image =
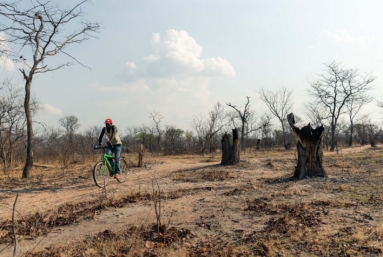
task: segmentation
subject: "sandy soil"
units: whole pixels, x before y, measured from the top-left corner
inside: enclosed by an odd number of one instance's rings
[[[339,191],[351,191],[362,183],[370,183],[358,173],[352,174],[344,169],[347,165],[339,164],[340,160],[345,161],[346,154],[365,151],[366,147],[345,151],[333,161],[328,161],[326,169],[330,177],[279,183],[278,181],[293,174],[295,163],[294,151],[278,153],[274,156],[250,154],[239,165],[231,167],[221,167],[217,161],[207,162],[200,158],[185,157],[175,158],[165,158],[139,169],[134,167],[127,181],[121,184],[111,179],[107,188],[108,197],[137,193],[149,193],[153,192],[152,183],[155,177],[163,193],[183,191],[182,197],[163,200],[163,219],[171,225],[190,229],[200,239],[214,237],[232,241],[240,240],[254,232],[262,230],[270,215],[259,215],[246,211],[249,201],[261,197],[267,197],[271,205],[286,204],[295,204],[307,201],[317,201],[354,202],[348,198],[339,199]],[[16,193],[19,193],[16,216],[19,221],[31,214],[56,209],[63,204],[81,202],[101,199],[105,192],[93,184],[88,164],[76,168],[77,172],[67,174],[64,178],[41,179],[40,183],[29,183],[15,179],[10,182],[3,182],[0,192],[0,222],[11,220],[12,208]],[[28,251],[40,251],[58,245],[70,244],[105,230],[118,231],[133,225],[155,222],[154,210],[152,201],[140,201],[121,208],[109,207],[97,213],[94,219],[81,221],[67,226],[57,227],[45,236],[35,237],[19,237],[16,256],[21,256]],[[334,208],[323,217],[323,224],[319,230],[326,234],[336,233],[342,224],[355,224],[359,226],[381,226],[383,211],[360,206],[357,212],[338,208]],[[3,244],[0,248],[0,256],[12,256],[13,246]],[[211,171],[229,174],[224,178],[205,177]],[[367,220],[363,218],[367,213],[371,220]]]

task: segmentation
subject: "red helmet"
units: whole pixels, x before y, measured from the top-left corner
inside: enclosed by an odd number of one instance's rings
[[[108,118],[105,120],[105,124],[112,124],[112,119]]]

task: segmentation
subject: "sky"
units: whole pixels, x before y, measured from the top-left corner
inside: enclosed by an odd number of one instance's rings
[[[258,117],[267,111],[266,105],[260,100],[258,92],[261,88],[275,90],[285,87],[293,91],[294,104],[292,112],[301,117],[305,115],[304,104],[310,101],[307,93],[310,83],[318,79],[318,75],[324,73],[324,64],[336,61],[348,68],[358,68],[361,74],[370,73],[377,77],[375,88],[371,93],[378,98],[383,94],[382,82],[383,76],[383,17],[381,13],[383,1],[324,0],[320,1],[253,0],[249,1],[239,0],[182,0],[176,1],[116,0],[110,1],[95,0],[83,6],[85,13],[81,20],[101,22],[101,29],[95,38],[65,50],[91,69],[76,64],[50,73],[37,75],[32,84],[33,93],[43,108],[35,115],[34,120],[50,126],[59,127],[58,119],[71,115],[78,117],[82,131],[94,125],[101,126],[106,118],[112,118],[115,125],[123,130],[130,126],[136,126],[152,123],[149,114],[155,111],[161,113],[164,118],[162,124],[177,126],[185,130],[193,130],[190,124],[193,116],[206,116],[216,102],[229,103],[242,107],[246,102],[246,96],[250,96],[250,105]],[[21,64],[10,61],[5,64],[0,62],[0,79],[11,78],[16,85],[23,86],[24,81],[19,70]],[[64,55],[56,55],[47,60],[48,64],[64,63],[71,60]],[[365,112],[373,113],[378,117],[383,116],[374,102],[365,108]],[[60,3],[64,7],[74,6],[79,1],[70,0]],[[23,52],[25,58],[32,59],[32,52]],[[76,27],[76,22],[63,33]],[[24,0],[26,5],[31,1]]]

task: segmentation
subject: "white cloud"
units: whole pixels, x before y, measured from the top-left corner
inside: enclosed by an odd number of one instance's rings
[[[125,64],[125,70],[130,71],[129,76],[119,76],[123,81],[122,85],[104,86],[97,86],[97,91],[103,94],[107,94],[123,109],[130,111],[134,108],[134,115],[145,116],[154,109],[166,114],[169,120],[188,122],[192,115],[208,108],[210,95],[209,87],[213,79],[225,78],[235,76],[235,70],[229,61],[219,56],[218,57],[202,58],[202,54],[203,48],[185,31],[168,30],[163,37],[158,33],[154,33],[152,39],[152,53],[143,58],[145,67],[137,68],[132,61]]]
[[[134,62],[128,62],[127,61],[126,66],[129,70],[135,70],[137,67]]]
[[[4,56],[1,56],[1,54],[0,55],[0,69],[3,70],[8,71],[12,71],[15,69],[15,65],[13,61],[10,59]],[[0,53],[1,53],[5,53],[8,54],[10,50],[5,40],[6,40],[5,34],[2,32],[0,32]]]
[[[381,34],[374,34],[365,36],[363,35],[352,36],[347,30],[337,30],[332,32],[327,30],[322,30],[319,36],[323,39],[330,39],[335,42],[339,44],[348,44],[356,46],[359,50],[364,51],[367,47],[369,43],[376,40],[381,38]],[[316,48],[314,47],[309,47],[312,48]]]
[[[143,58],[144,60],[149,61],[155,61],[160,59],[161,57],[153,55],[149,55],[149,56]]]
[[[153,33],[152,40],[152,44],[155,45],[160,42],[160,34],[158,33]]]
[[[127,62],[125,66],[127,74],[132,75],[133,73],[137,68],[137,67],[134,62]]]
[[[181,74],[188,76],[196,76],[201,75],[214,77],[218,76],[231,77],[235,76],[235,71],[231,63],[221,57],[204,59],[201,58],[201,54],[203,50],[201,46],[197,44],[196,40],[185,31],[168,30],[162,41],[160,36],[157,32],[152,36],[160,41],[155,44],[158,49],[158,61],[149,66],[147,71],[149,75],[160,76],[176,76]]]
[[[43,107],[45,111],[49,113],[54,115],[59,116],[62,114],[62,110],[55,107],[49,104],[43,104]]]
[[[224,75],[230,77],[236,76],[235,75],[235,71],[231,64],[226,60],[220,57],[216,57],[218,58],[211,58],[204,60],[203,61],[204,67],[203,72],[205,75],[212,76],[217,76]]]
[[[0,50],[10,51],[10,49],[7,44],[6,41],[6,37],[4,33],[2,32],[0,32]]]
[[[0,70],[11,71],[15,70],[15,65],[13,61],[8,58],[2,57],[0,57]]]
[[[125,83],[124,85],[120,86],[102,86],[96,85],[95,87],[97,91],[106,93],[110,92],[111,93],[115,92],[120,93],[124,93],[140,91],[144,91],[149,90],[149,88],[145,79],[138,79],[130,83]]]

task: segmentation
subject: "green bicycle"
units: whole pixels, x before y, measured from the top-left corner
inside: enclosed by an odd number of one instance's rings
[[[109,178],[109,177],[113,177],[115,174],[116,163],[115,158],[114,156],[104,153],[101,161],[97,162],[94,167],[93,170],[93,178],[95,183],[98,187],[103,188],[107,185]],[[119,176],[116,180],[120,183],[124,182],[126,180],[126,176],[128,172],[128,167],[127,163],[124,158],[125,157],[121,157],[119,158],[120,164],[120,172]],[[104,149],[106,152],[107,146],[100,146],[96,145],[95,144],[94,149]],[[112,161],[113,165],[112,167],[111,163]]]

